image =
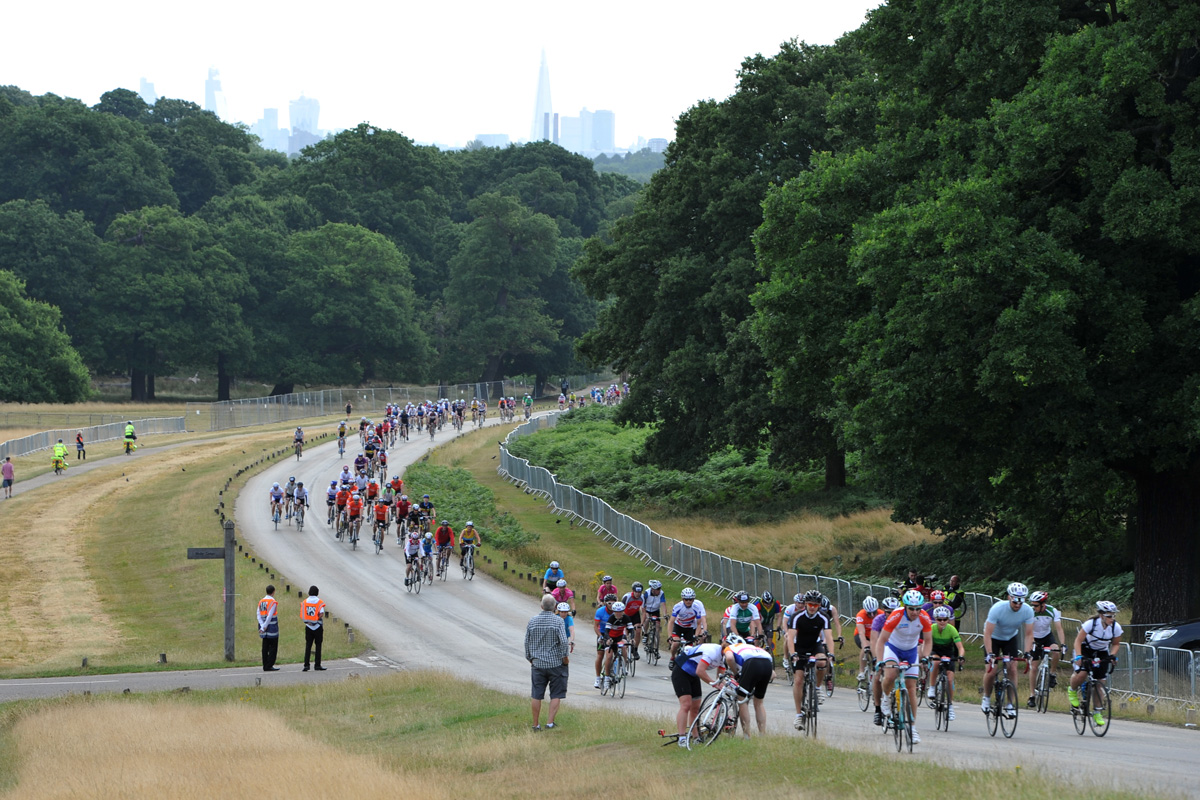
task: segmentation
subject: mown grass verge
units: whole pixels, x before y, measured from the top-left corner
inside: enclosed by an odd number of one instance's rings
[[[630,716],[611,710],[578,710],[567,697],[553,731],[530,732],[528,699],[484,689],[445,673],[405,672],[383,677],[309,686],[194,692],[188,694],[75,697],[7,704],[0,712],[0,752],[15,756],[0,760],[0,786],[15,787],[15,794],[68,796],[179,797],[250,796],[383,796],[384,792],[428,798],[530,797],[547,792],[566,797],[586,796],[611,783],[613,765],[635,765],[638,796],[673,797],[699,785],[712,795],[744,793],[751,775],[755,798],[827,795],[854,797],[882,796],[898,786],[917,786],[930,795],[1007,796],[1050,799],[1078,789],[1031,770],[961,771],[907,756],[871,756],[872,769],[862,769],[864,754],[783,735],[718,742],[700,753],[659,746],[654,731],[671,723]],[[1089,798],[1125,798],[1133,795],[1088,787]]]

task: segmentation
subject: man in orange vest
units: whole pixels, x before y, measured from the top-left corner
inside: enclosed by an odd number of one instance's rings
[[[258,626],[262,640],[263,671],[278,671],[279,667],[274,667],[277,655],[279,636],[279,629],[277,616],[278,610],[278,604],[274,597],[275,587],[269,584],[266,588],[266,594],[258,603],[257,618]]]
[[[315,671],[322,671],[326,669],[321,664],[321,653],[323,637],[323,620],[325,613],[325,603],[319,598],[318,586],[312,585],[309,591],[309,597],[301,603],[301,618],[306,627],[305,636],[305,655],[303,671],[308,671],[310,667],[310,656],[315,645]]]

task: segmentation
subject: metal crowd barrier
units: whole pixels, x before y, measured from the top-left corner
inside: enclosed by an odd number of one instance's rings
[[[44,431],[27,436],[0,443],[0,459],[8,456],[15,457],[26,455],[51,448],[60,439],[74,451],[76,433],[82,431],[85,444],[91,444],[124,438],[125,421],[81,428],[74,428]],[[186,417],[170,417],[133,420],[138,436],[158,434],[181,433],[186,432]]]
[[[844,621],[851,621],[866,596],[887,597],[893,587],[825,576],[793,573],[736,560],[658,534],[643,523],[616,510],[601,499],[558,482],[549,471],[509,454],[507,445],[510,440],[556,426],[559,412],[535,417],[514,429],[500,445],[498,473],[530,492],[545,497],[555,510],[608,539],[614,546],[670,576],[688,580],[695,585],[729,596],[741,590],[757,597],[769,589],[781,602],[814,587],[830,597]],[[1194,703],[1200,654],[1146,645],[1122,643],[1122,656],[1109,682],[1112,689],[1126,693]],[[998,599],[987,594],[966,592],[958,629],[968,639],[980,640],[989,610]],[[1066,648],[1070,650],[1082,620],[1062,617]]]

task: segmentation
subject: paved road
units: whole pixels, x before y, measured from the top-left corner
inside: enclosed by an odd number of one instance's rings
[[[403,559],[393,539],[379,556],[369,546],[352,552],[346,544],[335,541],[322,519],[319,496],[346,460],[338,458],[334,443],[310,449],[301,462],[282,461],[249,480],[235,511],[241,535],[272,566],[294,584],[318,583],[331,612],[369,636],[385,663],[399,667],[445,669],[500,690],[525,695],[529,685],[529,668],[523,657],[522,642],[526,621],[537,609],[533,600],[480,574],[470,583],[454,574],[414,595],[403,588]],[[1128,789],[1154,795],[1198,796],[1200,789],[1194,757],[1200,742],[1195,732],[1117,719],[1108,737],[1076,736],[1068,716],[1021,714],[1015,739],[990,738],[976,704],[963,702],[949,734],[934,731],[931,714],[923,708],[917,716],[923,740],[912,756],[967,768],[991,767],[1036,770],[1077,783]],[[602,698],[592,687],[593,674],[588,644],[590,623],[581,617],[579,648],[573,661],[568,700],[570,707],[615,707],[647,718],[645,736],[674,716],[676,705],[664,662],[655,668],[642,666],[623,699]],[[841,689],[822,708],[820,738],[839,746],[896,757],[890,737],[881,736],[847,690]],[[270,484],[293,473],[318,490],[317,511],[303,533],[290,527],[276,532],[268,516],[266,498]],[[283,671],[265,675],[254,668],[212,671],[217,681],[262,679],[264,685],[309,678],[286,665]],[[767,703],[772,730],[788,731],[793,712],[788,687],[776,685],[768,692]],[[392,451],[392,467],[413,463],[429,449],[428,437],[416,437]],[[198,673],[151,673],[156,688],[201,687]],[[34,691],[31,682],[0,682],[0,700]],[[99,680],[115,680],[120,686],[125,676],[105,676]],[[324,679],[341,677],[341,671],[325,672]],[[459,526],[452,509],[442,509]],[[26,683],[19,691],[8,686]]]

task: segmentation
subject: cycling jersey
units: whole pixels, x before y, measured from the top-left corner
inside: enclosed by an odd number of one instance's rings
[[[660,588],[657,595],[653,594],[655,590],[651,590],[643,594],[644,606],[645,611],[650,614],[655,614],[659,612],[666,600],[665,592]]]
[[[454,545],[454,533],[451,527],[443,525],[438,527],[435,533],[435,541],[439,546]]]
[[[943,629],[938,624],[934,624],[930,632],[930,638],[934,649],[952,647],[956,644],[961,643],[961,636],[955,626],[947,623]]]
[[[753,604],[758,611],[765,631],[773,627],[776,616],[782,611],[782,607],[778,601],[772,601],[764,606],[763,601],[760,600]]]
[[[991,638],[995,641],[1005,641],[1013,639],[1021,632],[1024,626],[1032,621],[1034,616],[1033,610],[1029,605],[1024,603],[1015,612],[1011,607],[1009,600],[1000,600],[993,604],[985,621],[993,623],[994,627]]]
[[[766,659],[774,662],[773,656],[767,651],[754,645],[746,644],[732,645],[729,648],[733,654],[737,664],[741,667],[747,661],[753,659]]]
[[[738,602],[726,609],[722,622],[726,625],[733,625],[741,636],[749,635],[751,628],[751,623],[755,620],[760,620],[760,616],[756,606],[750,605],[744,608]]]
[[[705,610],[701,601],[695,600],[690,607],[686,606],[683,601],[678,602],[674,607],[671,613],[672,618],[677,626],[683,628],[695,628],[699,617],[705,616]]]
[[[554,588],[550,593],[555,599],[556,603],[567,602],[571,600],[575,597],[574,591],[567,587]]]
[[[677,668],[692,676],[696,676],[698,667],[701,662],[707,667],[719,667],[722,659],[722,649],[720,645],[709,643],[682,647],[676,662]]]
[[[611,596],[609,595],[616,597],[618,594],[618,590],[610,584],[602,584],[598,590],[598,601],[602,603],[606,597]]]
[[[603,624],[603,629],[608,637],[614,639],[622,638],[625,634],[628,625],[628,621],[625,615],[612,614]]]
[[[309,506],[309,494],[307,489],[296,489],[294,496],[294,502],[298,505],[302,505]]]
[[[363,502],[360,500],[355,500],[352,498],[348,504],[349,515],[352,517],[360,515],[363,508]]]
[[[273,490],[269,493],[270,499],[274,502],[282,502],[284,495],[282,489],[278,490]]]
[[[295,488],[296,488],[294,483],[288,483],[284,488],[285,495],[289,497],[293,497],[295,492]]]
[[[815,652],[824,641],[823,632],[831,627],[829,617],[823,612],[819,610],[811,617],[805,612],[799,613],[793,617],[791,627],[796,631],[795,642],[795,649],[796,653],[807,652]]]
[[[327,489],[327,504],[332,506],[335,502],[338,494],[338,490],[333,488]]]
[[[375,519],[378,521],[387,521],[388,517],[389,508],[386,504],[378,503],[374,507]]]
[[[644,593],[635,595],[631,592],[624,595],[622,601],[625,606],[625,615],[631,618],[636,618],[640,616],[640,612],[644,604]]]
[[[465,545],[470,544],[474,544],[478,535],[476,529],[472,527],[466,527],[460,533],[460,542]]]
[[[1041,612],[1035,610],[1033,621],[1033,634],[1035,639],[1041,639],[1052,634],[1053,628],[1053,623],[1061,621],[1061,614],[1054,606],[1046,605]]]
[[[786,629],[792,627],[792,621],[797,614],[803,610],[803,603],[791,603],[783,610],[783,627]]]
[[[1110,626],[1105,626],[1099,617],[1093,617],[1083,622],[1081,628],[1085,634],[1084,647],[1094,650],[1102,650],[1107,651],[1115,638],[1122,636],[1122,627],[1114,620]]]
[[[922,610],[915,619],[909,618],[905,609],[901,608],[894,611],[889,615],[882,629],[890,633],[888,644],[895,650],[909,650],[916,647],[922,636],[931,630],[931,622],[927,614]]]
[[[418,536],[410,536],[405,539],[404,548],[404,552],[406,556],[411,556],[415,555],[419,552],[421,545],[421,538]]]

